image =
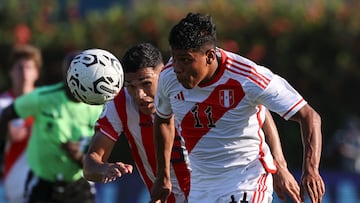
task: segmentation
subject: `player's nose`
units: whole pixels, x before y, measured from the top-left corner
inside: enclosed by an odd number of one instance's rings
[[[141,99],[142,99],[147,96],[147,95],[143,89],[139,88],[136,90],[136,98]]]
[[[173,71],[177,74],[181,74],[183,71],[182,65],[179,63],[181,62],[175,61],[173,63]]]

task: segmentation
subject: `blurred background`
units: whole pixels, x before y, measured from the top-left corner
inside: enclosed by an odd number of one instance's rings
[[[353,0],[182,0],[33,0],[0,0],[0,93],[10,87],[7,59],[10,48],[18,44],[32,44],[42,49],[44,64],[38,86],[55,83],[61,80],[61,62],[66,53],[75,49],[100,48],[107,49],[120,58],[126,49],[139,42],[151,42],[162,50],[166,62],[169,56],[167,38],[170,28],[181,18],[191,11],[211,14],[217,26],[218,46],[236,52],[255,61],[287,79],[322,116],[323,144],[323,153],[320,171],[325,181],[327,191],[323,203],[360,202],[360,55],[360,1]],[[278,115],[274,114],[282,142],[284,153],[291,171],[299,178],[302,164],[302,148],[299,127],[296,123],[282,120]],[[133,179],[125,180],[121,179],[109,185],[98,184],[98,201],[102,203],[125,202],[125,196],[136,193],[144,199],[138,202],[147,202],[148,195],[142,185],[134,184],[142,181],[134,175]],[[119,147],[117,153],[130,155],[120,158],[131,159],[130,153],[124,153],[125,147]],[[273,202],[280,202],[275,193]]]

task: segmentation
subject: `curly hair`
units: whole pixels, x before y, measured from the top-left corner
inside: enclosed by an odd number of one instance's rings
[[[177,24],[171,29],[169,36],[169,43],[172,49],[177,49],[186,50],[190,49],[195,50],[199,50],[205,45],[211,45],[215,47],[216,41],[216,27],[212,20],[212,16],[198,13],[188,13],[186,17],[184,18]]]
[[[128,50],[126,52],[122,58],[121,61],[123,68],[125,73],[130,72],[134,73],[135,72],[140,69],[146,67],[155,67],[160,64],[164,62],[163,61],[162,55],[159,49],[153,45],[149,43],[141,43],[132,47]]]

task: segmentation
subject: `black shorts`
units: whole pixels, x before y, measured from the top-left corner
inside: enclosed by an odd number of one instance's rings
[[[58,181],[56,182],[52,182],[42,179],[38,177],[30,170],[25,185],[25,198],[27,203],[80,203],[95,203],[95,188],[94,184],[89,182],[83,178],[76,181],[67,183]]]

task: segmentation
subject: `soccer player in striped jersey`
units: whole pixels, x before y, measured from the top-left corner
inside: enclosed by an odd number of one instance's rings
[[[300,124],[304,149],[303,166],[300,186],[301,190],[300,195],[303,201],[306,192],[312,203],[321,203],[325,190],[324,183],[320,175],[319,170],[322,137],[321,132],[321,117],[286,80],[272,72],[267,68],[259,65],[237,54],[226,51],[216,46],[216,30],[211,17],[207,15],[190,13],[171,29],[169,36],[170,49],[172,57],[159,76],[158,89],[155,98],[156,114],[154,122],[154,131],[157,161],[157,175],[151,195],[151,202],[165,202],[167,196],[171,190],[170,173],[170,158],[174,137],[173,129],[175,125],[178,132],[184,139],[188,152],[192,170],[190,192],[188,199],[190,203],[201,202],[208,203],[241,202],[272,202],[273,184],[272,173],[276,173],[276,167],[273,163],[273,158],[266,142],[261,128],[265,117],[265,107],[287,120],[293,120]]]
[[[34,118],[30,117],[25,119],[15,119],[10,121],[8,131],[5,135],[0,135],[6,138],[6,143],[4,161],[4,169],[3,173],[4,189],[7,203],[13,203],[24,202],[23,188],[25,187],[25,182],[29,169],[25,155],[26,147],[31,134],[31,129]],[[10,55],[10,65],[9,74],[11,79],[12,87],[5,92],[0,94],[0,112],[13,103],[18,96],[31,92],[35,89],[36,82],[39,78],[42,65],[42,55],[40,49],[31,45],[19,45],[14,47]]]
[[[155,47],[148,43],[141,43],[129,49],[125,54],[122,60],[122,64],[125,72],[125,86],[114,100],[107,103],[103,112],[96,124],[96,132],[85,159],[84,170],[84,174],[87,179],[98,182],[109,182],[114,180],[122,175],[132,171],[132,166],[120,162],[116,163],[107,163],[108,159],[116,141],[122,132],[126,134],[132,153],[136,165],[146,186],[150,190],[155,180],[156,168],[155,152],[153,140],[153,122],[155,110],[153,101],[157,88],[158,77],[164,65],[160,51]],[[187,160],[187,155],[182,138],[176,135],[174,139],[174,146],[172,150],[171,161],[171,171],[172,193],[169,198],[168,202],[186,203],[189,191],[190,183],[190,177],[189,166]],[[279,188],[290,195],[295,201],[300,199],[298,194],[299,188],[294,178],[287,169],[276,127],[269,112],[267,112],[266,121],[263,127],[275,157],[278,157],[277,162],[281,167],[281,173],[279,173]]]
[[[153,100],[157,87],[158,76],[164,66],[162,56],[159,50],[154,46],[148,43],[141,43],[131,48],[126,52],[121,61],[125,72],[125,86],[116,97],[105,105],[103,112],[96,123],[96,131],[85,159],[84,170],[85,177],[89,180],[106,183],[114,180],[119,177],[124,173],[131,173],[133,169],[131,165],[119,162],[115,163],[107,163],[108,159],[116,141],[122,132],[124,132],[128,140],[134,161],[139,172],[147,188],[151,188],[155,179],[156,164],[153,137],[153,119],[155,110]],[[187,160],[187,156],[183,141],[180,136],[175,136],[174,143],[171,168],[173,188],[170,196],[168,202],[185,203],[189,192],[190,182],[190,170]]]

